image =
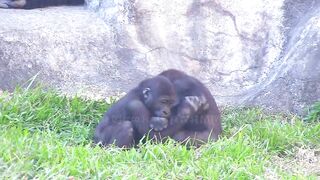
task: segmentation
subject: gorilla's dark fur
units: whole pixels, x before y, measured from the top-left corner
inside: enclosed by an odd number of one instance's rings
[[[215,101],[209,90],[197,79],[182,72],[177,70],[172,69],[163,72],[158,76],[164,76],[168,78],[174,85],[178,100],[178,104],[173,107],[171,115],[169,121],[168,127],[157,133],[155,135],[159,137],[170,137],[177,141],[182,142],[190,140],[193,145],[198,146],[204,142],[206,142],[209,140],[217,140],[219,136],[222,132],[221,119],[219,110]]]
[[[84,4],[84,0],[0,0],[0,8],[11,8],[28,9],[41,8],[49,6],[68,5],[80,5]]]
[[[149,131],[149,122],[153,119],[160,119],[160,121],[166,122],[171,113],[171,109],[176,100],[176,95],[172,83],[166,78],[162,76],[157,76],[143,81],[135,88],[113,105],[106,113],[104,117],[96,128],[94,138],[95,143],[99,143],[105,146],[113,143],[117,146],[122,147],[131,147],[139,142],[145,134],[146,135]]]
[[[179,142],[184,142],[188,140],[196,146],[198,146],[210,140],[216,140],[222,132],[220,113],[213,97],[209,91],[199,80],[180,71],[172,69],[163,72],[157,76],[153,78],[145,80],[132,90],[109,109],[106,113],[103,119],[98,125],[95,132],[95,143],[100,143],[103,145],[108,145],[113,143],[117,146],[122,147],[131,147],[140,141],[144,135],[148,135],[150,138],[163,139],[170,137]]]

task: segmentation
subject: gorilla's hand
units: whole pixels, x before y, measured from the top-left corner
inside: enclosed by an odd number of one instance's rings
[[[205,97],[203,96],[186,96],[185,98],[185,102],[191,106],[193,108],[194,112],[196,112],[201,108],[203,110],[205,110],[209,108],[209,105]]]
[[[167,118],[159,117],[152,117],[150,121],[150,125],[149,123],[150,128],[154,130],[155,131],[161,131],[166,128],[168,127],[168,120]]]

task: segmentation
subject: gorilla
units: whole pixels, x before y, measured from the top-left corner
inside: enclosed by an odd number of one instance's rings
[[[222,131],[220,112],[213,97],[210,92],[199,80],[180,71],[172,69],[163,72],[153,78],[147,79],[143,81],[135,88],[117,102],[108,110],[100,123],[96,126],[94,137],[94,142],[104,146],[114,144],[119,147],[123,147],[127,148],[135,145],[146,136],[151,139],[160,140],[171,138],[179,142],[188,142],[197,147],[210,140],[217,140]]]
[[[136,87],[127,93],[127,95],[122,98],[111,107],[105,114],[101,122],[96,126],[94,137],[94,142],[104,146],[114,144],[119,147],[123,147],[127,148],[136,145],[150,130],[149,125],[150,121],[157,122],[164,122],[158,126],[165,126],[162,128],[165,128],[167,124],[167,119],[170,117],[172,108],[176,102],[176,93],[172,83],[165,76],[156,76],[156,77],[144,80]]]
[[[84,4],[84,0],[0,0],[0,8],[11,8],[28,9],[41,8],[49,6],[66,5],[79,5]]]
[[[188,142],[195,146],[198,146],[209,140],[217,140],[222,131],[221,118],[220,112],[214,99],[210,92],[199,80],[180,71],[174,69],[170,69],[159,74],[159,76],[163,76],[169,79],[172,83],[175,89],[177,96],[177,103],[172,109],[168,124],[166,120],[160,119],[151,119],[149,124],[153,131],[151,131],[151,136],[157,137],[159,139],[164,139],[169,137],[179,142]],[[159,121],[164,121],[161,123],[157,122]]]

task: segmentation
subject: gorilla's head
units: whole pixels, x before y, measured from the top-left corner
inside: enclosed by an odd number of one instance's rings
[[[156,76],[156,77],[145,80],[141,82],[139,86],[141,91],[143,101],[146,106],[153,114],[153,116],[160,117],[169,117],[171,113],[171,109],[172,107],[176,102],[176,93],[173,84],[166,77],[162,76]]]

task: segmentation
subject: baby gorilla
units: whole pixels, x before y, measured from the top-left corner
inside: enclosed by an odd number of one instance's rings
[[[96,126],[94,137],[94,142],[106,146],[114,143],[117,147],[132,147],[141,140],[143,136],[148,134],[150,130],[149,126],[151,118],[155,121],[167,122],[167,118],[171,116],[171,109],[176,101],[176,94],[172,83],[164,76],[156,76],[156,77],[144,80],[135,88],[113,105],[105,114],[101,122]]]

